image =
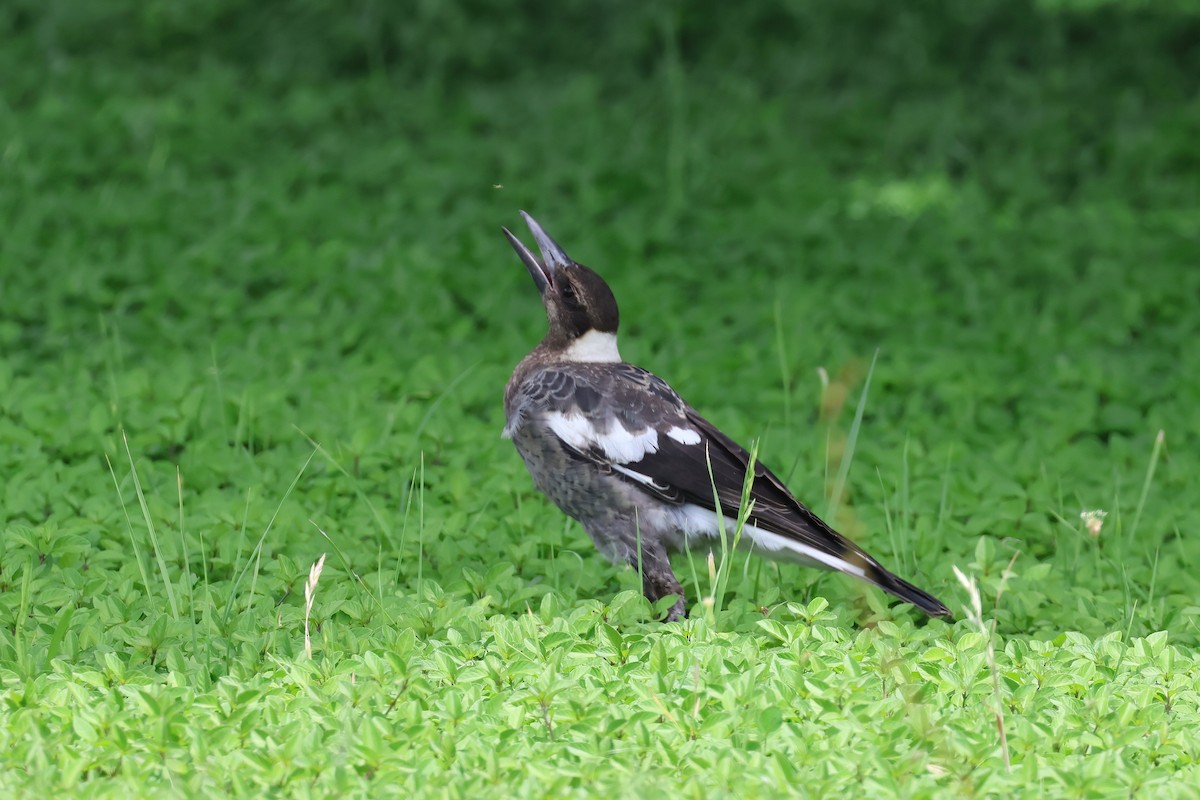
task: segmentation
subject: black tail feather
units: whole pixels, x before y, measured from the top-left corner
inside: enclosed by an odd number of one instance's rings
[[[867,579],[878,587],[904,601],[911,604],[932,617],[952,619],[953,615],[949,608],[932,595],[889,572],[878,567],[868,573]]]

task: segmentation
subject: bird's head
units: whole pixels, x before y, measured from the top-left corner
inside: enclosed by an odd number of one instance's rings
[[[603,279],[591,269],[572,260],[530,215],[521,211],[541,253],[540,260],[507,228],[502,229],[509,242],[526,267],[541,294],[549,325],[545,343],[550,348],[566,351],[567,357],[581,361],[621,361],[615,342],[619,321],[618,305],[612,292]]]

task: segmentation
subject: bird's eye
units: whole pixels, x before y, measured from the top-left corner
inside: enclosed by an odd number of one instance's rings
[[[574,304],[578,303],[575,287],[573,285],[570,281],[564,281],[561,286],[561,292],[563,299],[569,303]]]

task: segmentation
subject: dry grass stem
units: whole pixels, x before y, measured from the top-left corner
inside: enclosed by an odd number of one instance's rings
[[[311,566],[308,578],[305,585],[305,617],[304,630],[305,652],[306,656],[311,659],[312,655],[312,650],[310,632],[310,617],[317,586],[325,561],[326,555],[324,552],[317,561]]]

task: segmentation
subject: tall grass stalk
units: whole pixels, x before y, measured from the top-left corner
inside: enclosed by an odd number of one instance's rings
[[[263,545],[281,510],[295,489],[317,452],[315,447],[295,476],[279,502],[267,525],[258,540],[252,552],[252,557],[254,565],[254,575],[252,579],[247,607],[252,603]],[[235,577],[229,595],[222,621],[222,627],[226,626],[235,604],[238,588],[251,568],[249,561],[238,573]]]
[[[15,662],[19,665],[21,672],[30,677],[32,672],[32,664],[28,656],[26,626],[32,604],[32,578],[35,568],[34,559],[31,557],[26,560],[22,576],[17,616],[13,628],[14,637],[13,642]]]
[[[178,509],[178,528],[184,563],[184,573],[183,577],[187,593],[188,605],[188,613],[193,651],[199,653],[197,634],[196,608],[190,561],[189,549],[186,538],[184,509],[182,491],[182,477],[180,469],[177,465],[176,474]],[[203,551],[200,558],[203,559]]]
[[[402,517],[400,537],[396,559],[396,576],[398,581],[403,571],[403,562],[406,550],[409,517],[413,500],[416,493],[416,486],[419,476],[419,469],[414,467],[405,499],[404,513]]]
[[[178,621],[180,617],[179,605],[175,595],[174,588],[158,538],[156,528],[133,460],[126,433],[122,430],[122,438],[129,463],[131,474],[139,504],[147,529],[151,545],[164,587],[173,618]]]
[[[880,350],[876,349],[861,392],[840,464],[830,497],[825,518],[836,527],[837,523],[837,515],[855,453],[857,440],[860,430],[874,370]]]
[[[332,537],[313,520],[309,518],[309,522],[327,542],[337,555],[342,567],[352,578],[362,591],[371,599],[390,622],[395,622],[383,602],[382,590],[378,596],[373,592],[359,573],[354,570],[348,558]],[[322,554],[321,558],[322,566],[326,555]]]
[[[129,463],[132,479],[157,563],[173,618],[179,621],[180,613],[174,590],[158,540],[153,520],[139,479],[125,432],[122,430],[122,438]],[[151,582],[143,551],[133,527],[132,520],[122,494],[120,485],[111,462],[106,453],[105,458],[114,482],[126,521],[130,539],[143,584],[148,594],[152,591]]]
[[[420,461],[419,468],[420,480],[418,488],[418,552],[417,575],[417,592],[420,597],[423,585],[424,538],[425,528],[424,524],[425,512],[425,461],[423,450],[420,455]]]
[[[312,649],[310,633],[310,622],[311,612],[315,598],[315,593],[325,562],[326,554],[322,553],[320,557],[310,568],[310,572],[305,584],[305,591],[304,644],[306,657],[311,660],[312,656]]]
[[[106,452],[105,460],[113,479],[119,501],[127,523],[127,529],[135,559],[143,584],[144,589],[148,596],[152,590],[148,569],[142,547],[133,528],[131,516],[125,503],[120,484],[110,459]]]
[[[387,521],[366,492],[362,489],[361,481],[349,472],[338,460],[313,438],[297,426],[293,425],[294,429],[302,435],[308,441],[310,445],[317,449],[329,464],[333,466],[349,483],[358,499],[364,503],[380,531],[382,537],[390,546],[392,537],[392,525]]]
[[[714,477],[710,453],[706,448],[706,461],[713,493],[719,537],[721,558],[715,572],[715,576],[710,577],[712,602],[709,611],[711,617],[709,622],[715,626],[716,620],[723,608],[723,601],[733,563],[733,554],[739,546],[744,529],[753,509],[753,502],[750,497],[753,485],[755,468],[758,456],[759,443],[756,439],[752,444],[740,497],[734,530],[731,535],[728,530],[724,510]]]
[[[1158,463],[1164,445],[1165,431],[1160,429],[1155,438],[1150,460],[1143,483],[1141,492],[1129,534],[1129,541],[1135,541],[1145,504],[1152,485]]]
[[[1003,713],[1004,708],[998,669],[995,656],[995,643],[998,609],[1000,600],[1012,572],[1012,568],[1021,551],[1016,551],[1002,574],[995,598],[992,618],[990,626],[985,624],[982,617],[982,604],[977,582],[973,576],[969,578],[956,566],[952,566],[955,576],[967,592],[969,603],[964,607],[969,622],[976,627],[986,643],[986,655],[992,686],[993,714],[1006,770],[1011,771],[1012,767]]]

